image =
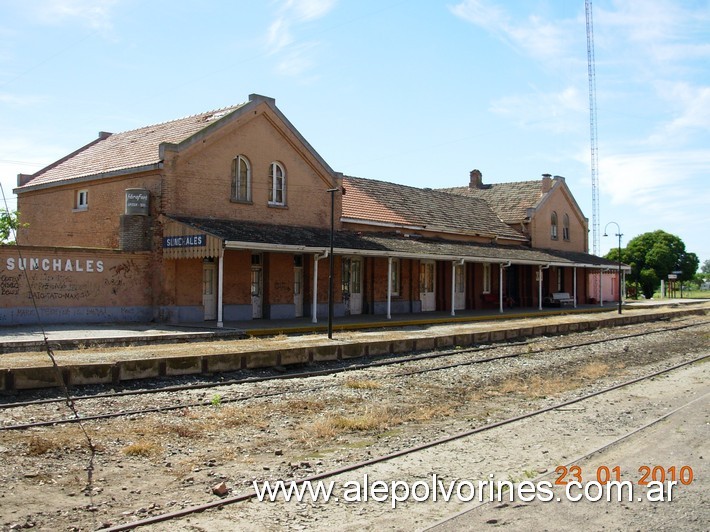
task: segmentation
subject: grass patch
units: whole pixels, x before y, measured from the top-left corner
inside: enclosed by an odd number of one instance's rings
[[[41,436],[33,435],[27,443],[27,456],[38,456],[43,455],[49,452],[61,449],[62,445],[55,441]]]
[[[138,441],[123,448],[122,451],[126,456],[141,457],[147,457],[155,455],[162,452],[162,447],[157,443],[144,439]]]
[[[362,390],[372,390],[381,388],[381,384],[375,380],[369,379],[359,379],[350,377],[345,380],[343,384],[346,388]]]
[[[313,439],[332,439],[340,435],[358,432],[367,432],[387,429],[397,424],[402,420],[388,408],[376,408],[374,409],[369,409],[360,414],[348,415],[329,415],[311,424],[307,430],[304,439],[309,441]]]
[[[492,387],[487,395],[493,396],[509,394],[521,394],[527,397],[536,399],[549,397],[578,388],[588,381],[599,379],[608,375],[610,371],[610,365],[600,362],[591,362],[579,368],[569,375],[538,375],[540,374],[508,377]]]

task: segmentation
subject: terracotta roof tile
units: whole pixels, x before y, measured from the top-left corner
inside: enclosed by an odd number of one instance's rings
[[[220,109],[120,133],[112,134],[91,143],[63,159],[36,173],[24,186],[27,187],[64,181],[71,179],[140,167],[159,163],[159,144],[164,143],[178,143],[186,139],[208,126],[216,120],[236,110],[244,104]]]
[[[451,194],[436,190],[419,188],[381,181],[345,176],[343,181],[346,191],[343,201],[343,217],[371,221],[418,226],[432,230],[448,230],[454,232],[474,233],[518,239],[522,239],[522,234],[512,229],[501,220],[482,199],[473,197]]]
[[[439,189],[440,191],[463,196],[482,199],[490,206],[503,221],[509,224],[522,222],[527,216],[527,209],[536,206],[542,197],[542,187],[541,180],[535,181],[526,181],[485,185],[481,188],[458,187]]]

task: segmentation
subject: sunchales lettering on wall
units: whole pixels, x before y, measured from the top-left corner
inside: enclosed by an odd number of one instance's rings
[[[22,271],[26,270],[31,271],[75,272],[100,273],[104,271],[104,263],[102,260],[84,259],[42,258],[27,258],[7,257],[5,266],[7,271],[12,271],[17,270]]]

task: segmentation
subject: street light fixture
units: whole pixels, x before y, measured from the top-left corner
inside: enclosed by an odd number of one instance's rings
[[[621,244],[621,239],[622,235],[619,224],[613,221],[607,223],[605,227],[603,236],[608,237],[607,230],[608,225],[612,224],[616,225],[618,232],[614,235],[618,237],[618,295],[619,299],[618,304],[618,313],[622,315],[622,275]]]

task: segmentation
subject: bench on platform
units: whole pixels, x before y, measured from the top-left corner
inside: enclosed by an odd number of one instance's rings
[[[544,298],[543,303],[548,306],[562,307],[563,306],[573,306],[575,302],[574,298],[571,297],[569,293],[565,292],[558,292],[551,294],[551,296]]]

